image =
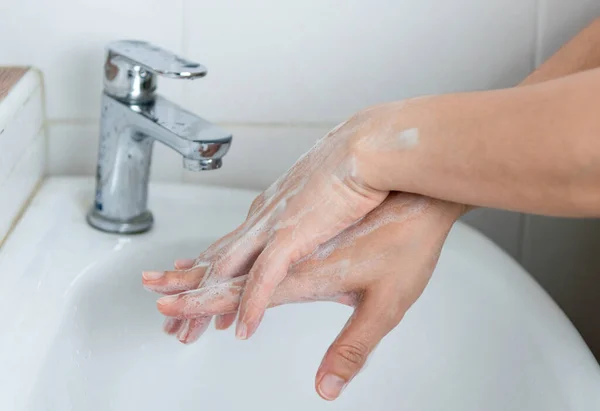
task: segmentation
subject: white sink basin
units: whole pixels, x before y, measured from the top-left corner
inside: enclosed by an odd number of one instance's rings
[[[586,346],[560,310],[514,261],[476,232],[459,223],[453,229],[429,288],[400,325],[382,342],[363,373],[356,378],[339,400],[328,404],[314,393],[314,375],[325,351],[351,313],[347,307],[325,303],[285,306],[270,310],[256,336],[248,341],[236,341],[232,333],[209,330],[199,342],[188,347],[161,333],[162,316],[155,309],[156,296],[141,287],[141,270],[171,267],[175,258],[194,257],[213,240],[239,224],[256,193],[203,187],[153,185],[150,202],[157,222],[153,232],[139,236],[121,237],[97,232],[86,225],[84,217],[92,197],[93,183],[88,179],[49,179],[0,253],[0,321],[4,324],[0,346],[0,410],[147,410],[353,410],[510,411],[600,410],[600,369]]]

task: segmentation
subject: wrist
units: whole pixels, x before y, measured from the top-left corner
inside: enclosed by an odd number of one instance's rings
[[[445,231],[451,227],[464,213],[466,206],[462,204],[455,203],[432,198],[415,194],[399,192],[392,192],[378,208],[384,212],[390,213],[394,214],[398,221],[406,222],[411,220],[416,222],[423,221],[427,224],[427,231]]]
[[[406,219],[402,224],[398,224],[396,228],[398,237],[401,238],[405,237],[409,231],[413,239],[425,249],[432,249],[437,244],[441,245],[445,240],[452,227],[462,214],[463,206],[459,204],[416,195],[427,204],[415,215],[411,218]]]
[[[359,175],[364,185],[375,190],[384,191],[399,191],[414,192],[419,175],[415,170],[423,174],[421,157],[426,154],[425,145],[421,137],[421,130],[428,127],[434,111],[436,96],[428,96],[384,104],[368,108],[356,114],[352,119],[357,126],[351,140],[352,151],[357,162]]]
[[[440,200],[432,200],[436,202],[435,203],[436,212],[439,217],[438,224],[440,224],[444,227],[448,227],[449,228],[460,218],[468,211],[468,206],[462,204]]]
[[[471,211],[475,210],[475,209],[479,208],[478,206],[463,204],[461,205],[462,209],[459,218],[463,216]]]

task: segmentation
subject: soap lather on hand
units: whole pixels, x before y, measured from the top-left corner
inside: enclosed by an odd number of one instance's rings
[[[316,384],[317,390],[322,397],[329,400],[335,399],[363,366],[368,356],[384,336],[397,325],[413,302],[420,296],[430,277],[449,229],[464,208],[458,205],[410,194],[392,193],[379,207],[335,237],[316,248],[313,252],[290,266],[288,274],[276,288],[269,302],[269,306],[308,301],[332,301],[355,307],[354,312],[344,328],[328,350],[317,373]],[[165,293],[188,290],[159,299],[157,308],[174,323],[205,318],[215,315],[236,315],[249,276],[245,275],[208,284],[204,280],[208,272],[192,268],[193,261],[180,261],[179,267],[188,270],[170,271],[156,280],[144,280],[144,284],[152,290]]]

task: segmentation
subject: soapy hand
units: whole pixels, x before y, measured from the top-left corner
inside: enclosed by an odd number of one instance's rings
[[[202,277],[199,287],[207,287],[247,273],[247,278],[239,306],[236,336],[241,339],[249,338],[257,329],[276,287],[287,275],[289,266],[310,253],[320,244],[335,236],[379,205],[387,196],[389,192],[371,189],[361,178],[361,169],[364,165],[361,157],[360,140],[382,131],[373,116],[365,111],[334,129],[324,137],[285,174],[255,200],[245,222],[234,231],[211,246],[196,259],[186,273],[186,280],[182,280],[181,288],[166,289],[162,286],[170,276],[178,276],[178,272],[144,272],[144,283],[146,287],[158,292],[167,293],[189,289],[186,281]],[[181,341],[190,342],[198,338],[210,321],[210,316],[186,321],[170,321],[164,326],[167,332],[176,333]],[[235,320],[235,313],[217,318],[216,328],[227,328]],[[190,262],[184,262],[179,268],[188,267]]]
[[[437,262],[442,245],[450,228],[463,210],[462,206],[410,194],[392,193],[383,203],[364,218],[289,267],[289,273],[276,288],[268,303],[269,306],[308,301],[333,301],[355,307],[355,311],[340,334],[326,353],[316,377],[317,390],[322,397],[329,400],[337,398],[342,390],[361,369],[369,354],[384,336],[398,324],[408,309],[422,293]],[[163,287],[175,290],[188,289],[192,290],[159,299],[158,309],[173,321],[188,321],[215,315],[235,313],[244,298],[244,288],[250,284],[250,274],[207,284],[197,273],[181,271],[171,273],[163,279]],[[206,284],[197,289],[197,284]]]

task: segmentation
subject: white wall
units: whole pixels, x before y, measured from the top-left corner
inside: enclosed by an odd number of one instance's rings
[[[600,14],[600,2],[593,0],[320,0],[289,1],[263,0],[248,1],[164,0],[24,0],[0,4],[0,64],[33,64],[45,74],[49,138],[48,161],[50,174],[92,174],[95,165],[103,48],[111,39],[135,38],[147,40],[208,66],[209,76],[196,82],[161,81],[158,91],[199,114],[224,126],[234,133],[234,143],[221,171],[194,174],[183,171],[179,157],[162,147],[157,147],[153,167],[153,179],[263,188],[280,174],[332,126],[366,105],[423,94],[504,87],[515,84],[575,33]],[[595,251],[600,245],[600,223],[590,220],[570,221],[527,216],[491,210],[478,210],[466,218],[520,260],[560,303],[600,355],[600,302],[595,297],[600,289],[600,259]]]

